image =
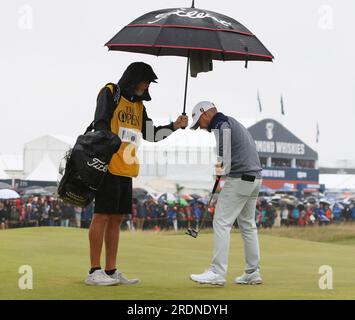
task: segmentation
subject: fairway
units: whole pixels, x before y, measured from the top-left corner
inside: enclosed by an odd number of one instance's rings
[[[270,232],[260,235],[262,262],[262,273],[264,284],[259,286],[241,286],[233,284],[234,277],[243,273],[243,251],[241,238],[239,232],[233,232],[231,239],[230,267],[225,288],[192,283],[188,278],[190,273],[200,273],[206,269],[211,261],[213,238],[212,233],[203,233],[196,240],[183,234],[144,232],[122,232],[119,256],[119,267],[127,276],[141,278],[141,284],[135,286],[91,287],[86,286],[83,281],[89,268],[87,230],[55,227],[43,227],[6,230],[0,232],[0,299],[220,299],[355,299],[355,242],[348,240],[339,243],[319,242],[286,238],[279,235],[274,235]],[[33,269],[33,290],[19,290],[18,285],[19,274],[18,270],[21,265],[30,265]],[[333,290],[320,290],[318,283],[320,276],[318,270],[321,265],[330,265],[334,271]]]

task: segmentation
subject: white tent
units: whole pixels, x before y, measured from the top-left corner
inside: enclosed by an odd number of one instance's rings
[[[340,189],[338,190],[345,189],[355,189],[355,175],[351,174],[320,174],[320,184],[324,184],[327,189]]]
[[[53,163],[48,154],[49,153],[46,153],[34,171],[28,176],[27,176],[26,180],[37,181],[57,181],[58,174],[58,170],[54,164]]]
[[[140,164],[140,177],[161,178],[189,186],[195,183],[200,184],[201,182],[206,185],[213,184],[214,180],[213,176],[216,159],[216,142],[214,134],[203,130],[178,130],[163,140],[156,143],[144,141],[140,147],[138,152],[138,156]],[[255,119],[240,119],[240,122],[247,127],[255,123]],[[154,125],[160,125],[169,123],[169,119],[154,119]],[[197,185],[198,190],[206,188]]]
[[[59,136],[45,135],[33,140],[28,142],[24,146],[23,157],[24,169],[23,167],[25,177],[29,176],[36,168],[42,160],[47,153],[54,164],[58,168],[66,152],[72,147],[75,142],[76,138],[72,137]]]

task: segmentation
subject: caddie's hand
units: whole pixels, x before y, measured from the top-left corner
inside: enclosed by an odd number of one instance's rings
[[[188,117],[185,115],[180,115],[177,119],[173,124],[174,130],[176,130],[180,128],[184,128],[188,126]]]
[[[225,175],[225,170],[223,166],[222,162],[217,162],[215,165],[215,175],[217,176],[221,176]]]

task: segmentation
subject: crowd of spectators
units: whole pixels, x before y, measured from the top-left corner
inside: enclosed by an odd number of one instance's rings
[[[90,226],[94,208],[93,204],[84,209],[66,204],[60,200],[49,196],[43,197],[38,196],[25,199],[7,200],[0,200],[0,229],[34,226],[55,226],[85,228]],[[126,215],[122,225],[122,229],[135,230],[170,230],[177,231],[192,227],[196,229],[203,228],[211,228],[215,208],[194,199],[186,205],[180,205],[176,203],[167,203],[149,198],[143,201],[134,201],[131,215]],[[328,225],[334,223],[355,221],[355,204],[351,203],[343,206],[337,203],[333,206],[323,203],[291,205],[276,204],[261,198],[257,204],[255,215],[256,227],[263,228],[268,228],[284,226],[299,226]]]
[[[35,226],[54,226],[88,228],[90,225],[94,209],[93,204],[84,209],[67,204],[60,200],[52,197],[42,197],[38,196],[25,199],[7,200],[0,200],[0,229]],[[189,202],[189,205],[168,204],[148,199],[145,201],[134,201],[132,215],[126,215],[121,228],[132,230],[147,230],[152,229],[157,231],[162,230],[178,230],[190,227],[197,228],[201,227],[202,220],[205,227],[211,227],[214,208],[207,208],[207,206],[195,200]]]
[[[0,200],[0,229],[34,226],[45,226],[82,227],[88,227],[90,224],[93,212],[93,206],[83,209],[66,204],[59,200],[52,197],[30,197],[26,199],[6,200]]]
[[[131,230],[135,229],[144,230],[152,229],[157,231],[164,230],[172,230],[177,231],[180,229],[185,229],[191,227],[197,229],[201,227],[212,227],[212,220],[214,211],[214,207],[208,207],[204,204],[196,200],[190,201],[188,205],[169,204],[155,201],[151,198],[146,201],[138,201],[133,204],[133,215],[127,218],[127,227]]]
[[[343,206],[337,203],[332,206],[326,203],[310,204],[300,204],[296,206],[286,205],[274,205],[270,202],[264,201],[259,201],[256,210],[255,218],[258,227],[267,228],[286,226],[302,226],[300,227],[319,225],[319,226],[333,224],[331,223],[350,222],[355,221],[355,204],[347,204]]]

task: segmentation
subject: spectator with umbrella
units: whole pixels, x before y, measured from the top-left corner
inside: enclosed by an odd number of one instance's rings
[[[2,230],[7,229],[7,221],[8,217],[4,203],[0,200],[0,229]]]
[[[169,230],[171,226],[172,226],[176,233],[178,230],[177,212],[177,208],[174,203],[170,203],[167,207],[167,229]]]
[[[195,229],[199,229],[200,227],[200,225],[199,225],[204,213],[203,206],[204,206],[202,202],[197,201],[193,207],[192,211],[192,215],[194,223],[194,227]]]
[[[143,201],[139,201],[137,204],[137,224],[136,229],[139,230],[143,231],[144,227],[144,223],[147,216],[147,210],[146,203]]]
[[[289,225],[289,211],[287,205],[283,205],[281,211],[281,225],[284,226],[288,227]]]
[[[74,207],[75,219],[75,227],[80,228],[81,228],[81,217],[83,209],[80,207]]]
[[[268,228],[272,228],[274,224],[275,220],[275,209],[273,207],[271,202],[269,203],[267,203],[266,210],[266,214],[267,226]]]
[[[342,211],[342,216],[343,220],[347,222],[351,220],[351,214],[350,203],[345,202],[344,205],[344,207]]]
[[[147,229],[152,229],[157,230],[158,222],[157,223],[158,214],[159,212],[157,207],[158,207],[154,200],[152,198],[148,198],[146,201],[147,209],[147,216],[148,222]]]
[[[85,208],[83,210],[81,217],[81,227],[84,228],[89,228],[92,218],[93,214],[93,210],[94,206],[93,203],[91,203]]]
[[[355,203],[353,202],[352,201],[349,207],[351,212],[351,221],[355,221]]]
[[[9,225],[11,225],[13,227],[19,227],[20,225],[20,213],[16,206],[16,202],[15,201],[11,201],[10,210]]]
[[[334,221],[336,222],[341,220],[341,216],[342,210],[339,203],[335,203],[333,207],[333,213]]]
[[[63,203],[62,207],[60,208],[62,209],[61,224],[62,227],[69,227],[71,220],[75,217],[75,213],[74,208],[70,205]]]
[[[51,225],[54,226],[60,226],[60,222],[62,214],[62,212],[59,204],[57,203],[55,203],[52,207],[50,216],[51,218]]]

